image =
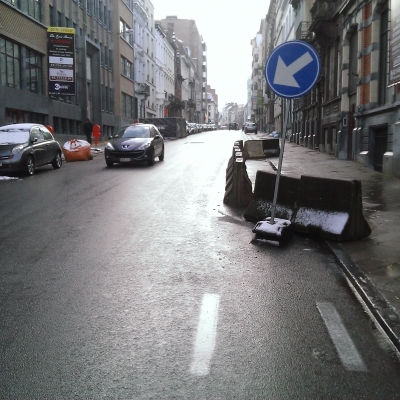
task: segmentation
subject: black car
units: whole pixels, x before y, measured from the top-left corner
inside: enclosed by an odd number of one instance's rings
[[[7,125],[0,127],[0,173],[16,173],[21,172],[27,175],[33,175],[37,167],[51,164],[54,169],[59,169],[62,165],[62,151],[60,146],[51,133],[44,125],[33,123],[22,123],[18,124]]]
[[[163,161],[165,152],[163,138],[161,134],[155,126],[151,124],[139,124],[120,127],[113,135],[109,137],[109,141],[105,147],[105,159],[107,167],[112,167],[114,163],[132,163],[140,161],[147,161],[148,165],[154,165],[155,161],[155,157],[159,157],[159,161]]]
[[[235,121],[235,123],[229,123],[228,128],[230,130],[238,130],[238,125]]]

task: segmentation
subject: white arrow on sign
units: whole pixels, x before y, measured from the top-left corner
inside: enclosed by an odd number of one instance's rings
[[[304,54],[287,67],[280,55],[278,58],[277,66],[273,83],[281,85],[294,87],[298,88],[300,87],[294,77],[294,73],[295,74],[306,66],[313,61],[313,59],[308,51]]]

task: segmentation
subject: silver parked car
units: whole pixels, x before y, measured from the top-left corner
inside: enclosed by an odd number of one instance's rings
[[[0,173],[17,173],[21,172],[27,175],[33,175],[37,167],[51,164],[54,169],[59,169],[62,164],[62,151],[60,146],[51,133],[44,125],[33,123],[22,123],[18,124],[7,125],[0,127]]]
[[[246,122],[243,128],[243,130],[245,134],[249,133],[253,133],[257,134],[257,125],[253,122]]]

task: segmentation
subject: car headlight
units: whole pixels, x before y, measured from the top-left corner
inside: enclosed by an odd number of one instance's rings
[[[151,143],[149,142],[147,142],[138,147],[138,150],[144,150],[150,147],[151,145]]]
[[[114,150],[114,148],[110,142],[108,142],[105,147],[106,149],[110,150]]]
[[[12,153],[15,154],[16,154],[23,150],[25,146],[22,144],[20,144],[16,146],[12,149]]]

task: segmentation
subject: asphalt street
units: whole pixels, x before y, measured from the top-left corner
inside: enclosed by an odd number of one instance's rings
[[[399,362],[395,353],[349,287],[333,256],[321,241],[311,237],[296,235],[287,247],[256,246],[252,242],[252,224],[243,219],[241,210],[223,205],[227,163],[235,140],[241,137],[241,132],[218,131],[199,134],[177,140],[166,141],[166,158],[152,167],[143,164],[106,167],[102,153],[95,154],[93,161],[65,163],[59,171],[44,166],[33,177],[1,182],[0,213],[1,226],[0,235],[0,363],[0,398],[7,399],[55,398],[190,399],[375,398],[397,398],[400,390]]]

